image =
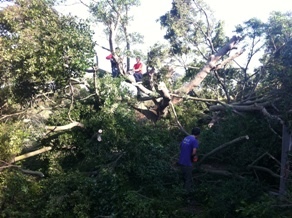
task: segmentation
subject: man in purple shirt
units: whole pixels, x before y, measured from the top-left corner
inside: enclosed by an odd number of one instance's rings
[[[179,163],[182,173],[184,185],[184,189],[189,193],[191,190],[193,186],[192,169],[192,162],[196,162],[197,158],[197,150],[199,146],[198,141],[197,139],[200,134],[200,129],[196,127],[195,126],[192,130],[191,135],[185,137],[182,141],[180,145],[180,154],[178,163]]]

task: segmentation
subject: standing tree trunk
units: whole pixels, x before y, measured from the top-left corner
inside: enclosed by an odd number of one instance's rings
[[[286,183],[288,178],[289,170],[289,161],[288,154],[292,149],[292,134],[289,133],[288,128],[284,125],[283,124],[282,135],[282,144],[281,163],[281,168],[280,183],[279,192],[280,196],[284,196],[286,193]]]
[[[130,70],[130,58],[131,57],[127,56],[127,72],[131,71]],[[130,44],[127,40],[127,51],[130,51]]]

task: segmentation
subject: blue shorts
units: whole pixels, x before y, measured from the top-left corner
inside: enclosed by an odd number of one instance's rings
[[[134,75],[133,75],[136,81],[137,82],[141,82],[142,80],[142,73],[134,73]]]

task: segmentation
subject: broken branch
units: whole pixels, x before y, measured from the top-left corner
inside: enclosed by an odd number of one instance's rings
[[[74,127],[82,127],[83,129],[84,125],[82,123],[74,121],[74,122],[71,123],[66,125],[60,126],[46,126],[46,130],[55,131],[55,132],[57,131],[61,131],[70,129]]]
[[[199,161],[200,163],[209,156],[226,147],[229,145],[233,144],[244,139],[248,140],[249,138],[249,137],[247,134],[246,136],[242,136],[235,139],[226,143],[221,145],[214,149],[210,152],[203,156],[203,158]]]

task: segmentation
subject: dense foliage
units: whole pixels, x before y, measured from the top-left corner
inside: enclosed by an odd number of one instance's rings
[[[0,71],[1,75],[1,86],[9,87],[6,93],[6,99],[1,100],[7,102],[13,99],[17,102],[22,103],[31,99],[33,95],[44,92],[47,84],[53,81],[57,87],[64,86],[72,76],[79,77],[83,75],[85,70],[88,66],[88,61],[92,56],[93,43],[90,39],[92,35],[88,27],[85,23],[77,21],[75,17],[65,16],[60,17],[57,12],[43,1],[35,1],[19,0],[12,6],[8,7],[1,12],[0,22],[1,24],[1,38],[0,45],[1,67]]]
[[[90,67],[93,53],[92,33],[87,23],[71,16],[63,16],[53,9],[53,1],[41,1],[15,0],[13,4],[0,11],[0,73],[1,77],[0,104],[0,217],[162,217],[196,217],[200,218],[227,217],[289,217],[291,213],[291,180],[286,181],[286,195],[279,197],[282,123],[291,126],[291,103],[289,99],[291,92],[291,14],[272,13],[267,23],[252,19],[236,28],[244,40],[256,42],[260,38],[266,40],[258,48],[267,49],[261,60],[263,66],[250,75],[247,67],[235,67],[231,64],[225,68],[212,72],[199,87],[155,123],[140,114],[141,110],[135,110],[142,102],[120,89],[123,78],[111,78],[108,73],[98,75],[98,69],[93,68],[93,78],[83,81],[84,71]],[[155,44],[149,58],[151,65],[159,68],[158,78],[165,81],[171,91],[191,80],[207,60],[207,55],[199,58],[198,54],[213,54],[229,39],[223,36],[221,22],[207,28],[202,15],[209,11],[201,1],[178,1],[173,2],[173,8],[160,19],[162,25],[167,28],[166,38],[170,41],[170,48]],[[180,142],[185,135],[180,125],[188,131],[195,125],[203,129],[200,137],[199,160],[194,167],[195,191],[188,197],[182,188],[181,176],[177,163]],[[163,66],[162,58],[174,55],[182,56],[188,54],[196,58],[186,69],[186,76],[172,83],[168,79],[169,66]],[[109,27],[117,20],[101,11],[101,6],[109,11],[113,9],[102,1],[94,7],[95,18],[108,21]],[[214,44],[205,43],[201,30],[207,31]],[[237,111],[233,107],[243,105],[245,110]],[[255,54],[251,48],[247,60]],[[128,1],[128,5],[136,5],[135,1]],[[256,107],[264,102],[266,107]],[[188,20],[195,20],[193,27]],[[195,10],[193,2],[201,10]],[[119,6],[125,1],[116,1]],[[212,106],[216,106],[217,110],[212,110]],[[30,152],[39,152],[35,156]],[[222,105],[227,107],[220,111]],[[197,40],[191,41],[190,36]]]

